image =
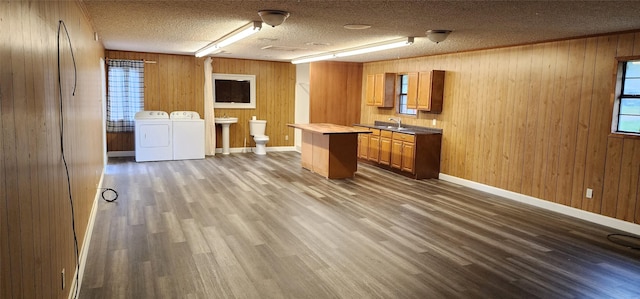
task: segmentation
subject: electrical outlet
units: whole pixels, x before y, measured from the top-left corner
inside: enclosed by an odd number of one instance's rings
[[[65,268],[63,268],[61,272],[61,287],[63,291],[65,288]]]
[[[288,141],[289,138],[288,135],[285,135],[285,141]]]
[[[437,122],[435,118],[432,120],[432,125],[435,126],[436,126],[436,124]]]
[[[585,193],[586,198],[592,198],[593,196],[593,190],[591,188],[587,188],[586,191],[586,195]]]

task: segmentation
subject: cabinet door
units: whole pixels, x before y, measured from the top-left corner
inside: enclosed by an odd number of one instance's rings
[[[402,146],[403,142],[400,140],[392,140],[391,157],[391,167],[398,168],[399,170],[402,166]]]
[[[385,91],[384,88],[385,87],[384,80],[385,77],[383,73],[381,74],[376,74],[375,76],[374,91],[374,105],[379,107],[382,106]]]
[[[367,134],[358,134],[358,157],[362,159],[368,159],[369,143],[369,135]]]
[[[415,144],[411,142],[403,142],[402,145],[402,166],[401,170],[412,173],[414,173],[414,154]]]
[[[372,161],[378,162],[379,160],[379,155],[380,137],[378,136],[373,136],[373,135],[369,137],[369,155],[368,159]]]
[[[417,108],[418,110],[427,111],[435,113],[439,113],[442,112],[444,89],[444,71],[438,70],[434,70],[430,72],[420,72],[418,78],[418,100]]]
[[[379,164],[381,164],[389,166],[390,165],[391,155],[391,138],[381,137],[380,140],[379,162]]]
[[[407,108],[410,109],[416,109],[418,106],[418,80],[419,76],[418,73],[408,73],[407,75],[408,79],[407,102]]]
[[[395,101],[396,89],[395,91],[396,81],[396,73],[382,73],[375,75],[374,92],[374,106],[388,108],[393,107]]]
[[[375,105],[375,99],[374,101],[375,95],[375,75],[367,75],[366,82],[365,90],[366,104],[370,106],[371,106]]]
[[[418,83],[419,83],[418,90],[417,109],[425,111],[429,111],[431,108],[431,78],[432,72],[420,72],[419,77]]]

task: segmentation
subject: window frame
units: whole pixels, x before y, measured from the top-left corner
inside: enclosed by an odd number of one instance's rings
[[[616,57],[616,64],[614,76],[614,82],[615,90],[612,101],[612,111],[611,134],[633,137],[640,137],[640,132],[618,131],[619,124],[620,106],[623,98],[636,98],[640,99],[640,96],[632,95],[624,95],[623,93],[626,76],[626,64],[631,61],[640,61],[640,56],[628,56],[624,57]]]
[[[105,128],[108,133],[123,133],[134,132],[135,128],[135,114],[140,111],[144,111],[144,90],[145,64],[144,60],[119,59],[108,59],[106,62],[106,82],[107,87],[105,109]],[[138,69],[134,74],[141,76],[134,78],[129,77],[130,72],[137,67],[130,64],[138,64]],[[118,70],[129,73],[128,75],[117,76],[114,72]],[[128,78],[129,84],[116,84],[115,82],[121,83],[125,81],[116,79],[117,78]],[[127,97],[121,97],[123,93],[127,96],[134,94],[140,97],[130,99]],[[113,118],[112,113],[117,114],[124,114],[121,119]],[[121,63],[124,65],[112,65],[117,63]],[[117,99],[116,103],[112,102]]]
[[[406,78],[407,84],[408,86],[408,79],[409,81],[408,73],[398,73],[396,77],[397,83],[397,95],[396,99],[397,105],[397,111],[396,109],[397,114],[399,114],[403,116],[416,116],[417,118],[418,113],[418,109],[413,109],[405,108],[406,112],[402,112],[403,110],[401,107],[403,106],[401,100],[404,94],[405,99],[405,103],[404,106],[406,107],[407,105],[408,91],[407,89],[407,93],[402,93],[402,88],[403,78]],[[405,113],[407,112],[414,112],[412,113]]]

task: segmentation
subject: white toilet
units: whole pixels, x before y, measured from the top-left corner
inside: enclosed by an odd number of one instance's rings
[[[266,144],[269,140],[269,137],[265,135],[266,124],[266,120],[249,120],[250,126],[250,135],[253,136],[256,146],[255,150],[255,154],[260,155],[266,155]]]

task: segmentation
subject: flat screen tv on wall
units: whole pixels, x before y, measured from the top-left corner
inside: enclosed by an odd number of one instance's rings
[[[255,75],[222,74],[213,74],[213,84],[214,106],[215,108],[246,109],[255,109]]]

